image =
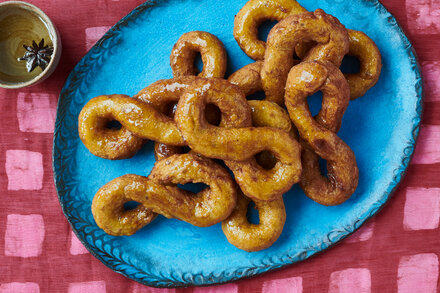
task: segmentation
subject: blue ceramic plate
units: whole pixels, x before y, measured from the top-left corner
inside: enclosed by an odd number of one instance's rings
[[[92,156],[80,141],[77,129],[77,116],[86,102],[97,95],[118,93],[132,95],[156,80],[170,78],[169,54],[178,37],[187,31],[201,30],[216,34],[226,47],[229,57],[228,69],[230,73],[252,62],[240,49],[232,35],[234,16],[247,0],[226,1],[222,0],[160,0],[144,3],[115,25],[90,51],[79,63],[70,75],[61,93],[58,108],[54,141],[53,160],[56,186],[62,208],[74,231],[91,253],[112,269],[144,284],[163,287],[202,285],[226,282],[270,271],[305,259],[333,245],[357,229],[383,206],[399,183],[409,163],[418,133],[422,109],[422,84],[420,72],[412,46],[392,15],[376,0],[304,0],[299,2],[309,10],[321,8],[337,17],[349,28],[364,31],[376,42],[382,54],[383,70],[378,84],[363,97],[351,102],[345,115],[339,135],[355,152],[360,172],[359,185],[354,195],[344,204],[334,207],[324,207],[308,199],[296,185],[284,196],[287,210],[287,220],[282,235],[273,246],[260,252],[248,253],[238,249],[228,243],[219,225],[206,228],[198,228],[181,221],[160,217],[132,237],[110,237],[95,225],[91,212],[92,197],[100,187],[114,178],[129,173],[148,175],[154,163],[153,144],[148,142],[132,159],[111,161]],[[316,111],[320,97],[311,99]]]

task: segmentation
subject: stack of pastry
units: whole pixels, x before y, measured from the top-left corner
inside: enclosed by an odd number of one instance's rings
[[[170,60],[174,78],[153,83],[134,96],[114,95],[95,97],[86,104],[79,115],[79,135],[84,144],[94,155],[108,159],[123,159],[133,156],[142,146],[145,140],[155,140],[155,156],[157,161],[148,177],[130,174],[114,179],[99,189],[92,202],[92,211],[97,225],[110,235],[131,235],[152,221],[158,213],[169,218],[176,218],[200,227],[210,226],[222,221],[222,229],[230,243],[245,251],[257,251],[271,246],[281,234],[286,216],[282,195],[298,182],[307,196],[322,205],[337,205],[348,199],[355,191],[358,181],[358,169],[353,151],[337,135],[345,111],[351,99],[359,98],[378,81],[381,68],[380,53],[372,40],[362,32],[347,29],[334,17],[319,9],[314,12],[308,12],[293,0],[250,0],[237,14],[234,25],[234,36],[243,51],[256,61],[234,72],[226,81],[226,52],[220,40],[210,33],[197,31],[184,34],[173,47]],[[346,54],[356,56],[360,62],[360,73],[344,75],[338,68]],[[312,118],[306,98],[319,91],[323,92],[322,107],[318,114]],[[271,30],[266,43],[257,38],[258,25],[267,20],[279,21]],[[259,211],[259,224],[249,223],[246,215],[251,200]],[[177,187],[187,183],[203,183],[208,186],[196,194]],[[199,74],[193,62],[199,52],[203,62],[203,70]],[[259,91],[265,91],[265,100],[250,100],[246,98]],[[327,176],[320,173],[319,158],[327,160]],[[134,200],[140,204],[132,210],[125,210],[124,203]],[[120,122],[120,128],[110,127],[113,120]]]

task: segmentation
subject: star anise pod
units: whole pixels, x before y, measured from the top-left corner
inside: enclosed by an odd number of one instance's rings
[[[53,47],[49,46],[48,45],[44,46],[44,37],[38,44],[34,41],[32,41],[32,46],[23,45],[26,51],[23,57],[18,58],[18,61],[26,61],[26,67],[28,72],[32,72],[38,65],[43,71],[50,61],[53,51]]]

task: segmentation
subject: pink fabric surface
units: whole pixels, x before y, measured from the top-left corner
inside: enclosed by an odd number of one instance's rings
[[[224,285],[201,288],[157,289],[138,284],[107,268],[87,251],[72,232],[61,211],[54,186],[51,162],[52,142],[58,95],[68,74],[87,51],[109,28],[143,1],[139,0],[29,0],[46,12],[57,26],[62,36],[63,54],[59,66],[51,77],[42,84],[27,89],[15,90],[0,89],[0,100],[2,119],[0,127],[0,293],[14,293],[61,292],[78,293],[131,292],[135,293],[158,292],[296,292],[400,292],[437,292],[440,287],[439,278],[440,163],[440,2],[435,0],[383,0],[383,4],[393,13],[409,35],[419,55],[425,78],[426,97],[424,118],[416,153],[406,177],[388,205],[362,228],[340,244],[306,261],[274,272]]]

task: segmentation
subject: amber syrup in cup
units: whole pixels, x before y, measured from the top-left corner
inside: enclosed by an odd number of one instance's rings
[[[45,45],[53,46],[48,29],[42,19],[36,13],[24,8],[16,7],[10,7],[7,9],[0,10],[0,80],[10,83],[17,83],[30,81],[44,71],[38,66],[30,72],[27,70],[25,61],[17,60],[25,55],[26,49],[22,46],[32,46],[33,40],[38,44],[43,38]]]

